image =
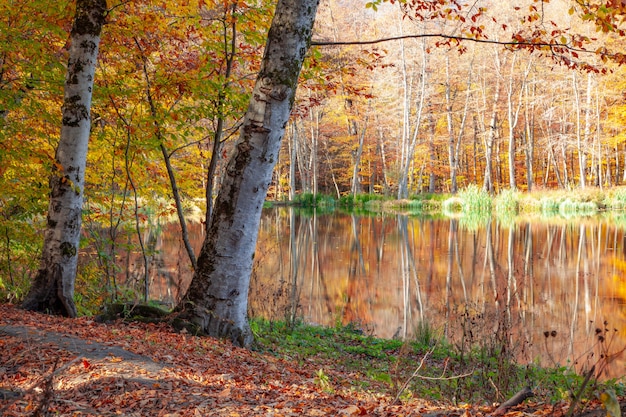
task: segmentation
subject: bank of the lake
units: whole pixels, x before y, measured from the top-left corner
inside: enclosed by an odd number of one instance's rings
[[[326,328],[295,323],[252,321],[257,342],[253,351],[233,347],[229,342],[173,332],[166,323],[150,324],[133,321],[118,321],[102,324],[88,317],[70,319],[23,311],[10,304],[0,304],[0,344],[5,354],[0,357],[0,413],[4,416],[36,415],[38,409],[50,414],[97,416],[106,415],[223,416],[228,415],[251,416],[285,415],[312,416],[438,416],[442,415],[563,416],[570,410],[576,415],[599,415],[602,402],[614,398],[626,408],[622,385],[611,382],[599,383],[593,378],[573,374],[569,369],[542,369],[538,367],[519,367],[506,361],[498,352],[476,352],[470,356],[460,357],[454,348],[425,329],[421,338],[410,341],[386,340],[371,337],[350,326]]]

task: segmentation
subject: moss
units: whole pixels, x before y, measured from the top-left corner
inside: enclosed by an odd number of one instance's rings
[[[157,322],[164,321],[169,312],[158,307],[145,304],[119,303],[112,303],[105,306],[102,313],[97,316],[97,320],[103,322],[107,322],[120,319],[128,321],[151,322]]]
[[[76,246],[73,245],[69,242],[62,242],[60,246],[61,254],[66,257],[72,257],[76,256],[77,252]]]
[[[77,3],[76,17],[72,29],[72,34],[75,35],[87,35],[85,34],[99,36],[101,32],[102,26],[105,22],[107,11],[107,7],[106,0],[79,0]]]
[[[199,325],[183,319],[178,317],[171,320],[170,324],[176,331],[181,332],[186,332],[193,335],[198,336],[204,336],[205,334],[204,330]]]

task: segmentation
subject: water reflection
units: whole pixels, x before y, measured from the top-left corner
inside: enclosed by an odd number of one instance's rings
[[[325,325],[356,323],[365,330],[386,338],[409,338],[415,336],[420,323],[427,323],[461,346],[501,337],[506,337],[520,361],[537,361],[546,365],[576,363],[582,369],[598,362],[601,356],[618,352],[626,345],[624,303],[626,299],[626,251],[624,229],[613,220],[602,218],[571,221],[526,221],[504,226],[492,219],[485,227],[470,230],[457,219],[427,219],[400,215],[358,216],[353,214],[301,215],[287,208],[265,210],[263,215],[250,292],[250,313],[273,319],[293,319],[301,316],[307,322]],[[186,256],[175,225],[167,225],[156,238],[151,270],[151,297],[174,303],[188,283],[190,273]],[[612,363],[605,376],[619,377],[624,374],[624,360],[611,358]],[[194,224],[191,228],[193,245],[198,249],[202,239],[202,227]],[[138,269],[132,257],[119,261],[126,272]],[[598,328],[605,337],[603,344],[598,342]]]

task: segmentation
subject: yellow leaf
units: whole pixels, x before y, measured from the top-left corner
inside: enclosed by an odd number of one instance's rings
[[[620,405],[617,399],[615,392],[610,389],[608,389],[602,393],[601,393],[599,397],[603,405],[607,412],[607,417],[620,417],[621,415]]]

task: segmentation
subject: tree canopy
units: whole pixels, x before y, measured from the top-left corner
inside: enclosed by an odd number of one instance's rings
[[[622,125],[624,114],[623,73],[624,52],[621,45],[626,7],[621,1],[537,0],[519,3],[400,0],[353,1],[329,0],[322,2],[282,145],[267,195],[272,199],[288,199],[299,193],[325,193],[340,197],[360,191],[402,197],[424,192],[453,192],[470,184],[482,184],[487,190],[618,186],[626,180],[626,148]],[[144,279],[153,237],[141,234],[141,226],[179,218],[210,223],[211,201],[239,133],[265,48],[275,1],[161,1],[135,0],[108,4],[93,92],[90,145],[85,175],[83,247],[88,240],[95,248],[78,270],[80,282],[98,281],[106,291],[95,294],[78,285],[79,296],[98,302],[118,296],[116,264],[130,234],[137,233],[144,258]],[[0,179],[1,286],[9,297],[21,296],[37,268],[33,253],[40,253],[49,191],[47,179],[58,163],[56,159],[70,31],[76,2],[14,1],[0,4]]]

